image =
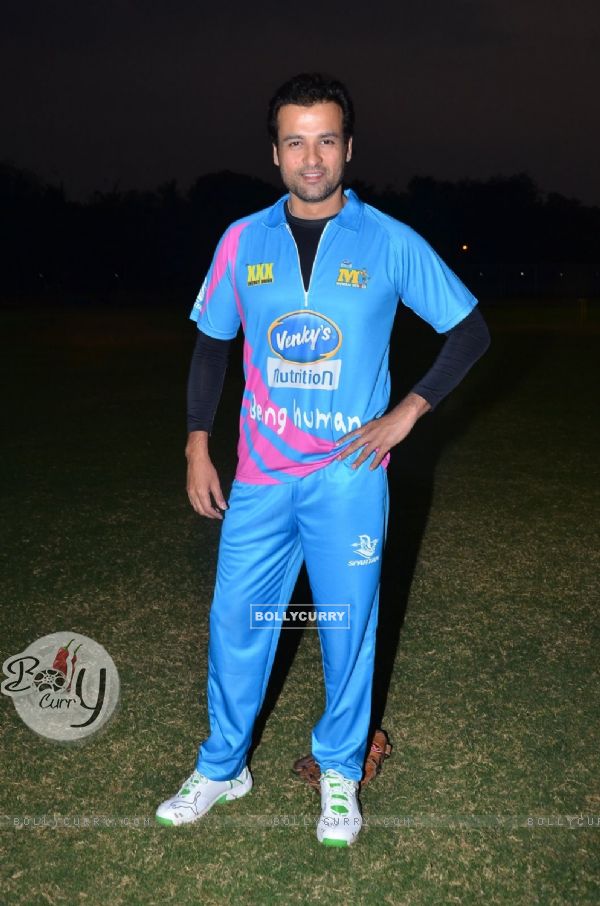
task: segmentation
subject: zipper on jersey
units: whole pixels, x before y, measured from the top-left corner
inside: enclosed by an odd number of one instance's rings
[[[312,277],[314,272],[322,240],[325,233],[329,225],[329,220],[325,225],[320,236],[314,258],[309,279],[308,289],[304,289],[304,283],[298,249],[296,242],[289,224],[286,221],[285,225],[292,239],[296,251],[300,281],[304,296],[304,307],[308,309],[308,294],[309,296],[312,281]]]

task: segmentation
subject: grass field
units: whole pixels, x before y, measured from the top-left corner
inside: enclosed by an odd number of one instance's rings
[[[3,487],[2,660],[46,634],[71,629],[104,644],[120,670],[121,707],[106,729],[83,746],[57,745],[38,737],[22,723],[8,697],[0,696],[2,739],[0,904],[302,903],[477,904],[591,904],[600,901],[600,776],[598,754],[598,473],[597,372],[598,316],[596,308],[515,304],[485,308],[493,336],[492,348],[464,383],[393,455],[390,476],[392,511],[382,590],[375,715],[390,734],[395,750],[379,779],[362,795],[366,825],[355,847],[347,850],[320,848],[314,834],[319,799],[290,775],[291,762],[310,748],[310,731],[324,705],[317,634],[284,632],[252,758],[255,788],[244,800],[219,807],[191,828],[169,829],[153,825],[154,808],[190,773],[207,726],[205,703],[207,623],[220,527],[194,516],[184,492],[185,382],[194,329],[186,320],[188,300],[174,299],[171,306],[58,308],[48,303],[5,310]],[[435,336],[404,316],[393,340],[394,394],[408,390],[438,347]],[[213,452],[226,485],[234,473],[240,368],[233,367],[213,437]],[[52,826],[52,818],[107,816],[115,821],[87,828]],[[46,817],[46,825],[24,826],[25,819]]]

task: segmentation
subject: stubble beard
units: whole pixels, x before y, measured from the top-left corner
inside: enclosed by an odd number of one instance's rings
[[[299,178],[294,176],[286,177],[282,177],[284,184],[288,191],[302,201],[311,204],[323,202],[332,196],[343,183],[344,169],[343,167],[340,172],[320,185],[312,187],[304,185]]]

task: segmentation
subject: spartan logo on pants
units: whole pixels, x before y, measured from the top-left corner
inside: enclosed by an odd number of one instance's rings
[[[375,556],[375,551],[378,545],[379,539],[371,539],[368,534],[360,534],[357,542],[352,543],[352,547],[356,553],[360,555],[363,559],[355,559],[347,561],[349,566],[364,566],[376,563],[379,559],[379,555]]]

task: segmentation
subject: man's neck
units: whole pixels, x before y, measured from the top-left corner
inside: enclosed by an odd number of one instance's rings
[[[292,225],[303,227],[307,229],[321,227],[336,216],[335,214],[317,218],[311,218],[299,217],[291,213],[289,203],[285,202],[285,215],[288,222]]]
[[[335,216],[344,206],[347,200],[340,186],[333,195],[323,201],[311,203],[304,201],[290,192],[287,203],[289,212],[295,217],[302,219],[318,220]]]

